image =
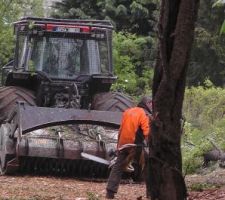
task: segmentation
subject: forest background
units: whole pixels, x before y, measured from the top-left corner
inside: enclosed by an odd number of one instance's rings
[[[195,39],[188,71],[187,82],[183,112],[184,129],[182,146],[183,158],[183,165],[185,173],[191,173],[195,172],[201,168],[203,160],[202,155],[205,152],[213,148],[212,142],[222,149],[225,150],[225,41],[225,37],[221,31],[221,26],[225,18],[225,5],[215,6],[215,0],[201,0],[199,14],[195,32]],[[52,17],[61,18],[102,19],[111,20],[115,28],[113,39],[113,54],[115,73],[118,77],[117,82],[113,85],[112,90],[122,91],[132,96],[137,99],[144,94],[151,94],[152,81],[157,48],[157,21],[159,12],[160,0],[154,0],[63,0],[54,3],[50,11]],[[3,66],[13,57],[14,41],[12,22],[17,21],[20,17],[29,15],[42,17],[46,14],[43,8],[43,0],[0,0],[0,66]]]

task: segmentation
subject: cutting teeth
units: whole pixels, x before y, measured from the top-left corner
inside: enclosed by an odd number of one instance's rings
[[[66,160],[62,159],[42,158],[27,157],[24,157],[20,158],[20,173],[38,174],[43,175],[54,175],[75,177],[84,178],[91,178],[91,179],[95,178],[99,179],[103,178],[107,178],[109,173],[108,166],[101,164],[88,160]]]

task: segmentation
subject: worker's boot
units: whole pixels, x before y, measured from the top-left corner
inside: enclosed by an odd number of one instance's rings
[[[114,199],[115,194],[116,193],[110,190],[107,190],[106,197],[106,199]]]

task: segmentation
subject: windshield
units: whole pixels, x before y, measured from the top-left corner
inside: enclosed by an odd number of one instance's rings
[[[28,70],[33,71],[42,71],[46,73],[51,77],[60,78],[74,78],[81,74],[96,74],[109,73],[109,67],[107,42],[102,40],[103,41],[91,40],[86,40],[70,38],[56,37],[45,37],[33,37],[29,42],[29,49],[27,53],[29,60],[27,64],[25,64],[21,58],[21,62],[28,66]],[[27,46],[25,43],[19,48],[23,49]],[[26,57],[24,54],[22,57]]]

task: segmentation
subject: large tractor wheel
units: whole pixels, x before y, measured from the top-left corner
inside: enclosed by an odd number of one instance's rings
[[[0,87],[0,114],[1,112],[0,119],[0,123],[1,125],[3,121],[6,120],[8,115],[12,112],[16,105],[17,100],[18,101],[22,101],[28,104],[29,105],[36,105],[35,101],[35,97],[32,91],[20,87],[10,86],[2,86],[4,87]]]
[[[19,87],[11,86],[2,86],[4,87],[0,87],[0,114],[1,112],[0,119],[0,126],[1,124],[0,131],[0,174],[10,173],[10,170],[6,169],[7,162],[13,158],[6,153],[7,145],[11,144],[12,145],[10,146],[14,146],[14,141],[7,134],[10,132],[6,130],[8,126],[7,124],[2,124],[3,121],[7,119],[8,115],[12,112],[16,105],[17,100],[18,101],[22,101],[28,104],[29,105],[36,105],[35,100],[35,98],[32,91]],[[10,149],[12,150],[14,148],[13,147]]]
[[[104,93],[100,93],[95,95],[93,99],[91,109],[95,110],[110,111],[120,111],[122,112],[128,108],[133,107],[135,104],[133,100],[129,97],[121,93],[117,92],[108,92]]]

